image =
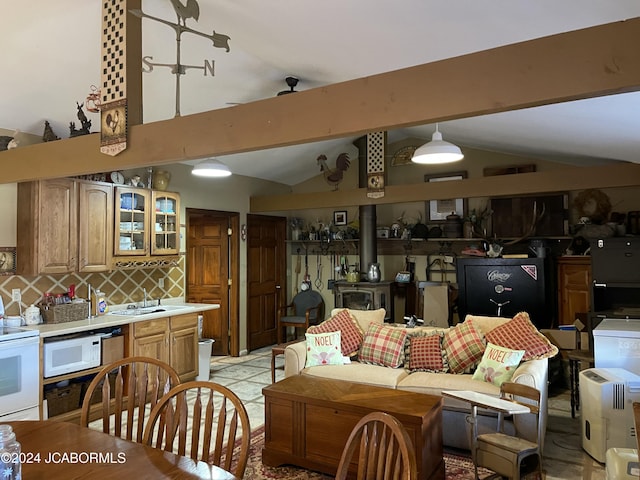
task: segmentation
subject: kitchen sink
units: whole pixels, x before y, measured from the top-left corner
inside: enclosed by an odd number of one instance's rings
[[[148,314],[166,312],[170,312],[184,309],[189,307],[179,305],[161,305],[157,306],[147,307],[134,308],[130,308],[122,310],[112,311],[108,313],[112,315],[131,316],[136,316]]]

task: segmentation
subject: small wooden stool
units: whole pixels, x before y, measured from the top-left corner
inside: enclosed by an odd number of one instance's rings
[[[283,355],[287,346],[293,344],[297,343],[301,341],[306,341],[302,339],[297,339],[292,341],[276,345],[272,347],[271,368],[272,383],[275,383],[275,360],[278,355]]]

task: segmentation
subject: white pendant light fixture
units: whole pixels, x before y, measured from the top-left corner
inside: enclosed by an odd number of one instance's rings
[[[432,136],[432,141],[429,142],[416,149],[411,159],[413,163],[422,164],[440,164],[453,162],[461,160],[464,156],[459,147],[451,143],[442,140],[442,135],[438,129],[438,124],[436,124],[436,130]]]
[[[214,158],[210,158],[200,162],[193,167],[192,172],[193,175],[205,177],[226,177],[232,174],[228,166]]]

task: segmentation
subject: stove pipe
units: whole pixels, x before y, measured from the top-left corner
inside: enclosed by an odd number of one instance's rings
[[[360,238],[360,268],[361,280],[367,281],[366,274],[371,263],[377,263],[377,238],[376,229],[377,225],[376,210],[376,205],[360,205],[359,210]],[[353,142],[359,150],[359,166],[359,188],[367,188],[367,139],[365,135]]]

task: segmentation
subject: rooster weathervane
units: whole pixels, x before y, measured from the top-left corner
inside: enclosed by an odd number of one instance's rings
[[[320,169],[323,174],[325,181],[330,185],[334,186],[334,190],[338,190],[338,186],[342,181],[344,176],[344,172],[348,170],[350,163],[349,157],[347,153],[340,153],[336,159],[336,165],[334,169],[329,168],[326,162],[327,158],[323,153],[317,157],[317,164],[320,165]]]
[[[197,23],[200,13],[200,8],[197,0],[186,0],[186,5],[179,0],[169,0],[171,3],[177,15],[177,24],[163,19],[146,14],[141,9],[134,9],[129,12],[141,18],[146,18],[163,24],[173,28],[176,34],[176,61],[174,64],[166,63],[153,63],[153,56],[144,56],[142,60],[144,65],[143,72],[148,73],[152,72],[155,67],[167,67],[171,69],[171,73],[176,76],[176,107],[175,116],[180,117],[180,76],[186,74],[187,69],[198,69],[203,70],[205,77],[208,73],[214,77],[214,60],[209,61],[205,59],[203,66],[193,65],[183,65],[181,62],[181,37],[183,33],[188,33],[212,40],[213,47],[226,49],[226,53],[230,51],[229,43],[230,37],[213,31],[211,35],[194,30],[186,25],[187,20],[191,18]]]

